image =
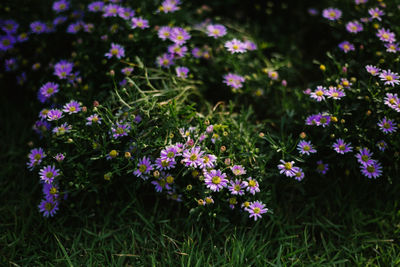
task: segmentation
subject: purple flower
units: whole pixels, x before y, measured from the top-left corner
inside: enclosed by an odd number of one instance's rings
[[[363,27],[361,23],[357,21],[351,21],[346,24],[346,28],[348,32],[353,33],[357,33],[362,31],[363,29]]]
[[[17,41],[21,43],[27,41],[28,39],[28,34],[26,33],[20,33],[17,37]]]
[[[134,68],[132,67],[126,67],[121,70],[121,71],[123,74],[128,76],[133,72]]]
[[[387,143],[383,140],[379,140],[381,141],[378,141],[376,145],[380,151],[384,152],[385,151],[387,147]]]
[[[156,167],[160,170],[168,170],[172,168],[175,168],[176,162],[175,160],[165,159],[157,158],[155,163]]]
[[[381,131],[386,134],[396,132],[397,128],[396,125],[397,125],[394,121],[394,120],[387,119],[385,116],[383,119],[378,122],[378,126],[379,126]]]
[[[354,51],[355,49],[354,45],[351,43],[347,41],[344,41],[342,42],[338,45],[339,47],[344,53],[348,53],[350,51]]]
[[[334,144],[332,146],[335,151],[340,154],[343,154],[348,152],[352,152],[352,148],[353,149],[350,145],[352,144],[350,143],[345,143],[343,139],[339,138],[338,138]]]
[[[61,60],[61,61],[55,64],[54,69],[54,75],[55,75],[61,79],[67,79],[70,74],[71,74],[73,67],[73,63],[69,62],[65,60]]]
[[[172,65],[174,64],[174,57],[173,55],[168,53],[165,53],[161,56],[157,57],[156,62],[159,67],[167,68]]]
[[[161,5],[160,10],[165,13],[171,13],[176,11],[180,9],[178,6],[180,2],[179,0],[164,0]]]
[[[179,45],[183,45],[185,42],[191,38],[190,34],[184,29],[179,27],[175,27],[171,29],[170,40]]]
[[[177,67],[176,69],[176,73],[177,77],[184,79],[187,78],[187,75],[189,71],[189,69],[185,67]]]
[[[368,0],[355,0],[355,4],[358,5],[367,3]]]
[[[302,140],[302,142],[301,140],[297,146],[297,150],[298,149],[300,154],[303,154],[310,155],[310,153],[314,153],[318,152],[313,148],[313,146],[310,141],[308,141]]]
[[[390,85],[394,87],[396,83],[397,86],[400,83],[399,76],[397,73],[391,72],[390,68],[389,70],[382,70],[379,76],[380,79],[381,77],[381,81],[385,81],[384,84],[385,85]]]
[[[244,183],[246,187],[246,191],[250,192],[251,194],[255,195],[255,193],[260,192],[259,185],[259,184],[256,180],[251,177],[248,177],[246,182],[245,180]]]
[[[400,100],[397,94],[396,93],[394,94],[390,93],[386,93],[386,97],[384,99],[384,104],[385,104],[391,108],[397,111],[398,112],[400,112]]]
[[[374,76],[376,76],[380,74],[381,69],[375,66],[371,65],[368,65],[364,68],[366,68],[367,72]]]
[[[45,23],[39,21],[35,21],[30,24],[30,28],[32,33],[39,34],[46,32],[46,30],[47,28]]]
[[[184,57],[188,50],[189,49],[185,46],[181,46],[177,44],[173,44],[168,47],[168,51],[169,53],[174,55],[178,58],[180,58]]]
[[[122,7],[118,5],[114,4],[107,4],[109,5],[105,5],[103,9],[103,17],[115,17],[119,14]]]
[[[149,25],[148,20],[146,20],[141,17],[138,18],[134,17],[133,17],[131,21],[132,21],[132,27],[133,29],[138,28],[142,29],[149,28]]]
[[[193,147],[193,148],[183,151],[183,163],[185,163],[185,166],[190,167],[188,166],[196,168],[200,166],[201,166],[203,160],[202,157],[204,153],[201,149],[200,147]]]
[[[63,117],[62,112],[61,110],[56,109],[52,109],[48,111],[47,116],[47,120],[50,121],[54,121],[59,119]]]
[[[133,174],[142,179],[147,180],[148,178],[148,176],[147,176],[153,169],[150,159],[146,157],[144,157],[140,160],[139,161],[137,166],[138,168],[139,169],[135,170]]]
[[[206,173],[205,175],[205,179],[204,181],[207,187],[208,188],[213,191],[215,192],[219,192],[222,189],[227,186],[228,181],[226,178],[226,174],[221,172],[220,170],[210,170],[212,171]]]
[[[67,17],[65,16],[60,16],[56,17],[53,21],[53,25],[56,26],[62,24],[67,21]]]
[[[230,73],[227,74],[223,76],[224,80],[224,83],[231,87],[235,89],[238,89],[244,86],[243,85],[242,83],[245,81],[245,78],[242,76],[236,74]]]
[[[215,163],[217,159],[216,155],[208,154],[202,157],[202,162],[200,166],[203,170],[210,169],[215,167]]]
[[[328,92],[326,92],[326,96],[327,94],[328,98],[332,98],[336,100],[337,100],[345,96],[345,94],[343,90],[340,90],[335,87],[331,86],[330,85]]]
[[[167,26],[163,26],[159,28],[158,33],[158,37],[163,40],[169,39],[171,34],[172,28]]]
[[[383,28],[379,29],[376,35],[381,41],[391,43],[396,41],[395,34],[392,32]]]
[[[191,52],[194,58],[200,58],[202,57],[202,53],[201,49],[200,49],[197,47],[196,47],[192,49],[192,52]]]
[[[13,48],[16,41],[15,37],[11,35],[7,35],[3,36],[0,36],[0,51],[6,51]]]
[[[340,19],[342,15],[342,11],[336,8],[328,8],[323,10],[322,15],[323,17],[331,21],[334,21]]]
[[[63,112],[68,113],[69,115],[80,112],[81,110],[80,103],[74,100],[71,100],[71,101],[63,106]]]
[[[38,207],[40,212],[42,212],[44,217],[51,217],[55,215],[59,208],[58,207],[58,202],[55,200],[47,199],[43,199],[45,200],[42,200]]]
[[[322,160],[318,160],[320,161],[317,161],[317,166],[316,171],[321,174],[326,174],[329,169],[329,165],[322,162]]]
[[[58,197],[59,190],[58,185],[54,183],[52,184],[43,183],[43,188],[42,190],[45,196],[45,199],[50,200],[56,200]]]
[[[51,82],[48,82],[45,84],[40,88],[38,97],[41,103],[43,103],[52,96],[58,92],[59,92],[59,85],[55,83]]]
[[[19,26],[19,25],[16,21],[12,20],[7,20],[0,22],[0,28],[7,34],[12,34],[16,33]]]
[[[65,155],[61,153],[57,153],[54,157],[54,158],[57,162],[61,162],[65,159]]]
[[[104,2],[102,1],[97,1],[90,3],[88,6],[88,10],[91,12],[100,12],[102,11],[104,6]]]
[[[397,43],[385,43],[385,47],[387,52],[394,53],[398,53],[396,52],[400,51],[399,44]]]
[[[306,118],[306,125],[313,125],[325,127],[329,125],[331,120],[330,116],[329,115],[315,114],[314,115],[310,115],[310,116]]]
[[[295,176],[294,167],[294,161],[288,162],[283,161],[285,160],[281,160],[279,161],[283,164],[280,164],[277,166],[280,171],[280,174],[283,174],[287,176],[287,177],[291,177]]]
[[[371,19],[377,19],[379,21],[383,20],[381,19],[381,15],[382,17],[385,13],[383,11],[378,8],[370,8],[368,11],[369,15],[370,13]]]
[[[248,218],[252,218],[253,217],[256,222],[257,220],[257,219],[262,217],[261,215],[267,212],[268,210],[262,202],[258,201],[255,201],[250,203],[249,207],[245,208],[246,211],[250,214]]]
[[[298,167],[294,167],[293,170],[295,174],[294,177],[297,181],[300,181],[304,179],[305,175],[302,169]]]
[[[326,88],[322,86],[317,86],[317,87],[314,92],[311,92],[310,97],[314,99],[319,102],[323,100],[325,100],[325,96],[328,92]]]
[[[135,14],[134,10],[130,9],[132,8],[126,7],[121,7],[118,14],[122,19],[128,20],[133,18]]]
[[[41,148],[35,148],[31,150],[29,156],[28,154],[29,162],[27,162],[28,168],[28,169],[32,170],[34,167],[39,165],[46,156],[46,155],[43,149]]]
[[[227,31],[225,26],[218,24],[214,25],[208,25],[206,29],[207,31],[207,35],[211,37],[217,38],[226,35]]]
[[[130,125],[126,123],[125,124],[119,123],[118,122],[111,127],[111,132],[114,139],[117,139],[124,136],[127,136],[131,129]]]
[[[80,31],[84,28],[84,22],[82,21],[76,21],[78,22],[71,23],[67,28],[67,33],[74,34],[78,33]]]
[[[49,184],[53,183],[54,178],[60,175],[60,171],[59,170],[54,167],[56,166],[53,166],[49,165],[41,169],[39,173],[41,180]]]
[[[243,175],[246,174],[246,171],[244,167],[240,165],[234,165],[234,166],[230,168],[232,172],[235,176]]]
[[[361,173],[365,176],[369,178],[376,178],[382,175],[382,168],[381,164],[377,161],[375,161],[371,164],[364,164],[360,165],[361,171]]]
[[[50,123],[46,122],[48,121],[39,120],[37,121],[36,121],[32,128],[40,137],[42,137],[44,133],[48,131],[51,127]]]
[[[230,181],[230,186],[228,188],[232,195],[242,195],[244,194],[244,190],[246,186],[246,183],[238,179],[234,181]]]
[[[358,162],[363,165],[369,165],[374,163],[376,161],[371,158],[373,154],[368,148],[360,148],[359,151],[355,156],[356,157]]]
[[[57,136],[62,135],[71,131],[72,127],[73,126],[66,124],[68,123],[63,123],[63,124],[59,126],[54,128],[52,132],[57,135]]]
[[[180,156],[181,154],[176,146],[171,146],[164,149],[162,150],[160,154],[160,158],[163,160],[175,160],[176,155],[177,156]]]
[[[246,49],[250,51],[256,50],[257,49],[257,45],[253,42],[248,40],[247,39],[244,43]]]
[[[105,54],[106,57],[110,59],[112,57],[117,57],[115,58],[120,59],[125,56],[125,52],[124,47],[118,44],[112,43],[109,52]]]
[[[52,7],[55,12],[56,10],[56,13],[58,13],[68,10],[69,6],[69,2],[66,0],[60,0],[55,2],[54,2]]]
[[[231,54],[238,53],[244,53],[246,51],[246,47],[244,43],[236,39],[232,39],[234,40],[228,41],[225,44],[225,46],[230,53],[231,51]]]
[[[163,189],[168,190],[172,189],[171,188],[171,186],[169,185],[164,177],[160,177],[159,179],[151,182],[155,187],[156,192],[162,192]]]
[[[101,124],[101,118],[97,115],[99,114],[94,114],[92,115],[88,117],[87,117],[86,121],[87,119],[86,125],[92,125],[93,123],[100,124]]]

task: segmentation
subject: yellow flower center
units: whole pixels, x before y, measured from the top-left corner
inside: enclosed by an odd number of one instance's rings
[[[169,164],[167,160],[162,160],[161,163],[162,167],[167,167]]]
[[[324,95],[323,91],[317,91],[316,94],[318,96],[323,96]]]
[[[304,151],[309,151],[310,150],[310,146],[308,145],[304,145],[303,148]]]
[[[50,190],[50,194],[55,195],[57,192],[57,188],[56,187],[52,187]]]
[[[166,178],[166,182],[170,184],[173,183],[174,179],[172,176],[167,176]]]
[[[235,191],[240,191],[241,190],[241,186],[239,185],[235,185],[234,188]]]
[[[47,172],[45,176],[48,178],[52,178],[53,177],[53,173],[51,172]]]
[[[383,124],[383,128],[388,129],[390,129],[390,124],[386,122]]]
[[[35,161],[37,161],[41,159],[42,158],[41,154],[36,154],[34,157]]]
[[[369,173],[371,173],[375,172],[375,167],[372,165],[370,165],[366,168]]]
[[[387,75],[385,76],[386,80],[391,81],[393,80],[393,77],[391,75]]]
[[[147,166],[145,164],[141,164],[139,167],[139,171],[143,173],[144,172],[147,170]]]
[[[254,180],[250,180],[248,183],[249,186],[251,187],[255,187],[256,185],[256,181]]]
[[[339,147],[339,151],[340,150],[344,151],[346,148],[346,146],[344,145],[340,145]]]
[[[212,183],[216,184],[220,184],[221,182],[221,178],[218,176],[214,176],[212,179]]]
[[[51,211],[53,208],[53,207],[52,203],[48,202],[45,204],[45,208],[47,211]]]
[[[253,212],[256,214],[260,213],[261,209],[257,207],[255,207],[254,209],[253,207]]]
[[[193,161],[197,160],[197,158],[198,158],[196,154],[192,154],[190,157],[190,160]]]
[[[292,163],[288,162],[287,161],[284,165],[284,166],[286,170],[291,170],[292,168]]]

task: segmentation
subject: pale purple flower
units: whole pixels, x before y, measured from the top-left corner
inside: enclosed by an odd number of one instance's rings
[[[329,169],[329,165],[324,163],[320,160],[318,161],[317,162],[317,166],[316,171],[321,174],[326,174]]]
[[[169,53],[174,55],[177,58],[181,58],[185,56],[188,50],[189,49],[185,46],[181,46],[177,44],[173,44],[168,47],[168,51]]]
[[[396,132],[397,130],[396,124],[397,125],[394,121],[395,120],[387,119],[385,116],[383,119],[378,122],[378,126],[379,126],[381,131],[386,134]]]
[[[215,167],[215,165],[217,158],[216,156],[211,154],[207,154],[202,157],[202,164],[201,162],[200,166],[203,170],[213,168]]]
[[[153,170],[153,167],[149,158],[147,157],[143,157],[140,161],[139,159],[138,166],[137,164],[138,169],[134,171],[134,175],[145,180],[149,179],[147,175]]]
[[[203,159],[202,159],[204,152],[200,150],[202,149],[199,147],[193,147],[193,148],[183,151],[183,158],[185,158],[181,161],[188,167],[192,167],[196,168],[202,165]]]
[[[98,114],[94,114],[86,118],[87,122],[86,121],[86,125],[92,125],[93,123],[97,124],[101,124],[101,119]]]
[[[100,12],[102,11],[104,6],[104,2],[102,1],[97,1],[90,3],[88,6],[88,10],[91,12]]]
[[[328,98],[331,98],[337,100],[345,96],[345,94],[343,90],[339,90],[338,88],[331,86],[330,85],[328,92],[326,94]]]
[[[54,158],[57,162],[61,162],[65,159],[65,155],[61,153],[59,153],[55,155]]]
[[[395,34],[389,30],[387,30],[383,28],[379,29],[376,35],[381,41],[391,43],[396,41]]]
[[[67,123],[64,123],[59,126],[55,127],[53,127],[55,128],[51,131],[58,136],[58,135],[62,135],[71,131],[72,130],[72,126]]]
[[[35,148],[31,150],[29,156],[28,154],[29,162],[27,162],[28,168],[28,169],[32,170],[34,167],[39,165],[46,156],[46,155],[43,149],[41,148]]]
[[[247,50],[252,51],[257,49],[257,45],[253,42],[249,40],[246,40],[244,43],[244,45],[246,49]]]
[[[352,152],[353,148],[351,147],[351,143],[345,143],[343,139],[339,138],[335,141],[337,142],[333,144],[332,147],[336,152],[340,154],[344,154],[350,152]]]
[[[117,57],[115,58],[120,59],[125,56],[125,51],[124,47],[118,44],[112,43],[109,52],[105,54],[106,57],[110,59],[112,57]]]
[[[48,82],[42,86],[39,91],[39,99],[41,103],[43,103],[48,99],[59,91],[59,85],[55,83],[51,82]]]
[[[65,60],[61,60],[61,61],[55,64],[54,69],[54,75],[58,76],[61,79],[67,79],[70,74],[71,74],[73,67],[73,63],[70,62]]]
[[[243,175],[247,173],[246,172],[245,168],[241,165],[234,165],[234,166],[230,168],[232,172],[235,176]]]
[[[358,162],[363,165],[369,165],[374,163],[376,161],[372,159],[372,157],[373,153],[367,148],[360,148],[358,153],[354,156],[356,157]]]
[[[175,168],[176,162],[175,160],[171,159],[167,159],[157,158],[155,162],[155,166],[160,170],[168,170],[172,168]]]
[[[59,119],[63,117],[62,111],[58,109],[52,109],[48,111],[47,116],[47,120],[50,121],[54,121]]]
[[[381,19],[381,15],[382,17],[385,13],[383,11],[376,7],[377,8],[370,8],[368,11],[369,15],[370,13],[371,19],[377,19],[379,21],[383,20]]]
[[[385,85],[390,85],[394,87],[396,83],[397,86],[400,82],[398,73],[396,73],[392,72],[389,68],[389,70],[382,70],[379,75],[379,78],[381,78],[381,81],[385,81],[384,84]]]
[[[228,188],[231,194],[234,195],[244,195],[245,191],[246,183],[241,180],[238,180],[238,179],[234,181],[230,181],[230,186],[228,186]]]
[[[189,71],[189,69],[185,67],[180,67],[182,66],[176,68],[176,73],[177,77],[184,79],[188,77],[187,76]]]
[[[231,87],[235,89],[238,89],[244,86],[243,85],[242,83],[245,81],[245,78],[242,76],[236,74],[230,73],[227,74],[223,76],[224,80],[224,83]]]
[[[236,39],[232,39],[234,40],[228,41],[225,44],[225,46],[230,53],[231,51],[231,54],[238,53],[244,53],[246,50],[245,44],[243,42]]]
[[[56,10],[56,13],[62,12],[68,10],[69,8],[69,1],[65,0],[59,0],[54,2],[52,7],[55,12]]]
[[[116,122],[111,128],[111,133],[114,139],[117,139],[124,136],[127,136],[131,129],[131,126],[127,123],[122,123]]]
[[[172,28],[167,26],[163,26],[159,28],[158,33],[158,37],[163,40],[169,39],[169,38],[171,34]]]
[[[385,104],[391,108],[397,111],[398,112],[400,112],[400,99],[396,93],[394,94],[390,93],[386,93],[386,97],[384,99],[384,104]]]
[[[297,148],[298,149],[300,154],[304,154],[309,155],[312,153],[316,153],[318,151],[316,151],[311,143],[311,141],[307,141],[303,140],[298,143]]]
[[[184,29],[179,27],[174,27],[173,29],[172,27],[171,33],[169,39],[175,43],[179,45],[183,45],[185,42],[191,38],[190,34]]]
[[[381,69],[375,66],[371,65],[368,65],[364,68],[366,68],[367,72],[374,76],[376,76],[380,74]]]
[[[127,7],[121,7],[119,11],[118,16],[125,20],[128,20],[134,17],[135,13],[131,8]]]
[[[351,21],[346,24],[346,28],[348,32],[353,33],[357,33],[362,31],[363,29],[363,27],[361,23],[357,21]]]
[[[331,117],[328,115],[323,115],[319,113],[319,114],[310,115],[310,116],[306,118],[306,125],[313,125],[325,127],[329,125],[331,121]]]
[[[60,171],[57,169],[56,169],[54,165],[48,165],[40,170],[39,174],[41,179],[42,180],[46,183],[50,184],[53,183],[54,178],[55,178],[60,175]]]
[[[53,217],[58,210],[58,201],[57,201],[53,199],[43,199],[39,205],[38,207],[40,212],[42,212],[44,217]]]
[[[294,180],[300,181],[304,179],[305,175],[302,169],[298,167],[294,167],[293,170],[294,172],[294,176],[292,176],[296,179]]]
[[[194,58],[201,58],[203,53],[202,52],[200,48],[196,47],[192,49],[192,52],[191,52]]]
[[[322,86],[316,86],[318,87],[314,91],[310,93],[310,97],[314,99],[319,102],[323,100],[325,100],[325,96],[328,92],[326,88]]]
[[[295,174],[293,167],[294,169],[294,161],[286,162],[284,160],[280,160],[280,162],[283,164],[280,164],[277,166],[280,171],[280,173],[285,175],[289,177],[293,177]]]
[[[32,33],[39,34],[46,32],[47,27],[45,23],[39,21],[35,21],[30,24],[30,28]]]
[[[135,18],[137,17],[133,17],[131,21],[132,21],[132,27],[133,29],[138,28],[142,29],[149,28],[149,25],[148,20],[146,20],[141,17]]]
[[[384,140],[381,140],[377,142],[376,145],[380,151],[384,152],[386,149],[388,145],[387,144]]]
[[[171,189],[171,186],[167,183],[165,178],[163,177],[161,177],[157,180],[155,180],[151,182],[155,187],[156,192],[161,192],[164,190],[162,189],[169,190]]]
[[[399,44],[397,43],[385,43],[384,45],[386,49],[387,52],[394,53],[398,53],[396,52],[400,51]]]
[[[71,101],[63,106],[63,112],[68,113],[69,115],[80,112],[81,110],[80,103],[74,100],[71,100]]]
[[[246,187],[246,191],[250,192],[251,194],[255,195],[255,193],[260,192],[259,185],[259,184],[256,180],[251,177],[248,177],[246,182],[245,180],[244,183]]]
[[[354,51],[355,49],[354,45],[351,43],[347,41],[344,41],[342,42],[338,45],[339,47],[344,53],[348,53],[350,51]]]
[[[180,9],[178,5],[180,4],[180,1],[178,0],[164,0],[161,5],[161,9],[160,10],[165,13],[171,13],[176,11]]]
[[[328,9],[324,9],[322,13],[322,16],[327,19],[333,21],[340,19],[342,15],[342,11],[336,8],[326,8]]]
[[[168,53],[165,53],[161,56],[157,57],[156,62],[159,67],[167,68],[172,65],[174,64],[174,57],[173,55]]]
[[[122,7],[118,5],[114,4],[107,4],[109,5],[105,5],[103,9],[103,17],[117,17],[120,12],[120,11]]]
[[[382,174],[382,168],[381,164],[377,161],[375,161],[371,164],[365,164],[360,165],[361,171],[362,174],[367,177],[371,179],[372,178],[377,178],[381,176]]]
[[[210,170],[212,171],[206,173],[205,175],[205,179],[204,181],[207,187],[208,188],[215,192],[215,191],[218,192],[222,189],[227,186],[228,181],[226,178],[226,174],[221,172],[220,170]]]
[[[262,202],[258,201],[255,201],[250,203],[249,207],[245,208],[246,211],[250,214],[248,218],[252,218],[253,217],[256,222],[258,218],[262,218],[262,214],[263,214],[269,211],[268,210]]]
[[[180,156],[181,154],[176,146],[170,146],[165,149],[161,150],[160,157],[163,160],[175,160],[175,157]]]
[[[207,35],[211,37],[217,38],[226,35],[227,31],[225,26],[218,24],[214,25],[208,25],[206,29],[207,31]]]

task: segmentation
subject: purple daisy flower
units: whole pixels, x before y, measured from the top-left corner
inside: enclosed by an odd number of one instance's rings
[[[164,0],[161,5],[161,6],[160,10],[165,13],[171,13],[176,11],[180,9],[178,5],[181,2],[178,0]]]
[[[43,188],[42,190],[44,194],[46,199],[49,200],[56,200],[58,197],[59,190],[58,185],[54,184],[56,183],[50,184],[45,183],[43,184]]]
[[[58,207],[58,202],[55,200],[47,199],[43,199],[45,200],[42,200],[38,207],[40,212],[42,212],[44,217],[52,217],[55,215],[59,208]]]
[[[176,73],[177,77],[184,79],[188,77],[187,76],[189,71],[189,69],[185,67],[177,67],[176,69]]]
[[[394,53],[398,53],[396,52],[400,51],[399,44],[397,43],[385,43],[385,45],[384,45],[386,49],[387,52]]]
[[[72,130],[72,126],[67,124],[68,123],[63,123],[63,124],[59,126],[54,128],[52,131],[53,133],[57,135],[57,136],[62,135],[71,131]]]
[[[34,167],[39,165],[46,156],[46,155],[43,149],[41,148],[35,148],[31,150],[28,156],[29,160],[29,162],[27,162],[28,168],[28,169],[32,170]]]
[[[318,161],[317,162],[317,166],[316,171],[321,174],[326,174],[329,169],[329,165],[322,162],[324,161],[320,160]]]
[[[345,41],[341,42],[338,46],[344,53],[348,53],[350,51],[354,51],[355,49],[354,45],[351,43],[347,41]]]
[[[102,1],[97,1],[90,3],[88,6],[88,10],[91,12],[100,12],[102,11],[104,6],[104,2]]]
[[[156,167],[160,170],[168,170],[172,168],[175,168],[176,162],[177,161],[173,160],[157,158],[155,162]]]
[[[142,29],[149,28],[149,25],[148,20],[146,20],[141,17],[135,18],[137,17],[133,17],[131,21],[132,21],[132,27],[133,29],[138,28]]]
[[[156,62],[159,67],[167,68],[172,65],[174,64],[174,57],[173,55],[168,53],[165,53],[161,56],[157,57]]]
[[[230,168],[232,172],[235,176],[243,175],[246,174],[246,171],[244,167],[240,165],[234,165],[234,166]]]
[[[124,47],[118,44],[112,43],[109,52],[105,54],[105,58],[106,57],[109,59],[113,57],[117,57],[115,58],[120,59],[125,56],[125,52]]]
[[[345,96],[345,94],[343,90],[340,90],[335,87],[331,86],[330,85],[328,92],[325,94],[329,97],[327,98],[331,98],[337,100]]]
[[[387,147],[387,143],[383,140],[381,140],[377,142],[376,145],[380,151],[384,152],[385,151]]]
[[[257,45],[253,42],[248,40],[247,39],[244,43],[246,49],[250,51],[253,51],[257,49]]]
[[[112,125],[111,130],[112,135],[114,139],[117,139],[124,136],[127,136],[131,129],[131,126],[127,123],[123,124],[122,122],[118,123],[118,121],[116,124]]]
[[[5,51],[9,50],[13,48],[16,41],[15,37],[11,35],[6,35],[4,36],[0,36],[0,51]]]
[[[82,30],[84,28],[84,24],[83,21],[76,21],[78,22],[71,23],[67,28],[66,32],[71,34],[75,34]]]
[[[329,115],[315,114],[313,115],[311,115],[306,118],[306,125],[313,125],[325,127],[329,125],[331,120],[331,119]]]
[[[206,29],[207,31],[207,35],[211,37],[217,38],[226,35],[227,31],[225,26],[218,24],[214,25],[208,25]]]
[[[61,79],[67,79],[70,74],[71,74],[73,67],[73,63],[69,62],[65,60],[61,60],[61,61],[55,64],[54,69],[54,75],[55,75]]]
[[[250,218],[254,217],[254,221],[257,221],[258,218],[262,218],[262,214],[263,214],[269,211],[268,210],[262,202],[258,201],[255,201],[250,203],[249,207],[245,208],[246,211],[250,214],[249,217]]]
[[[173,28],[172,28],[169,39],[173,42],[179,45],[183,45],[185,42],[191,38],[190,34],[184,29],[179,27],[175,27]]]
[[[379,29],[376,35],[381,41],[391,43],[396,41],[395,34],[392,32],[383,28]]]
[[[346,28],[348,32],[353,33],[357,33],[362,31],[363,29],[363,27],[361,23],[357,21],[351,21],[346,24]]]
[[[39,173],[41,180],[49,184],[53,183],[54,178],[60,175],[60,171],[57,169],[56,169],[54,165],[47,165],[47,166],[41,169]]]
[[[172,28],[167,26],[163,26],[159,28],[158,33],[158,37],[163,40],[169,39],[171,34]]]
[[[114,4],[108,4],[103,7],[103,17],[115,17],[119,14],[122,7],[118,5]]]
[[[317,87],[314,92],[311,92],[310,97],[314,99],[319,102],[323,100],[325,100],[325,96],[328,92],[326,88],[322,86],[317,86]]]
[[[57,109],[52,109],[48,111],[47,116],[47,120],[50,121],[54,121],[59,119],[63,117],[63,114],[61,110]]]
[[[207,187],[208,188],[215,192],[219,192],[222,189],[227,186],[228,181],[226,178],[226,174],[221,172],[220,170],[210,170],[212,171],[206,173],[205,175],[205,179],[204,181]]]
[[[45,23],[39,21],[35,21],[30,24],[30,28],[32,33],[39,34],[46,32],[46,30],[47,28]]]
[[[227,74],[223,76],[224,80],[223,82],[227,85],[235,89],[239,89],[239,88],[243,87],[243,84],[242,84],[245,80],[246,79],[242,76],[236,74],[230,73]]]
[[[384,104],[385,104],[391,108],[397,111],[398,112],[400,112],[400,100],[397,94],[396,93],[394,94],[390,93],[386,93],[386,97],[384,99]]]
[[[200,166],[203,170],[210,169],[215,167],[215,163],[217,159],[216,155],[208,154],[202,157],[202,162]]]
[[[69,1],[65,0],[58,0],[60,1],[55,1],[53,4],[52,9],[58,13],[65,11],[69,9]]]
[[[189,49],[185,46],[181,46],[177,44],[173,44],[168,47],[168,52],[173,55],[175,55],[176,58],[181,58],[185,56],[188,50]]]
[[[175,160],[175,157],[180,156],[181,154],[176,146],[171,146],[164,149],[162,150],[160,154],[160,158],[163,160]]]
[[[94,114],[86,118],[87,122],[86,121],[86,125],[92,125],[93,123],[97,124],[101,124],[101,119],[98,114]]]
[[[201,58],[203,53],[202,52],[200,48],[196,47],[192,49],[192,52],[191,52],[194,58]]]
[[[63,106],[63,112],[68,113],[69,115],[80,112],[81,110],[80,103],[74,100],[71,100],[71,101]]]
[[[138,163],[138,169],[134,171],[134,173],[133,174],[142,179],[147,180],[148,178],[148,176],[147,176],[153,169],[153,167],[149,158],[147,157],[143,157]]]
[[[394,121],[394,120],[387,119],[385,116],[383,119],[378,122],[378,126],[379,126],[381,131],[386,134],[396,132],[397,128],[396,125],[397,125]]]
[[[305,175],[302,169],[298,167],[294,167],[293,170],[295,174],[294,177],[297,181],[300,181],[304,179]]]
[[[355,156],[356,157],[358,162],[363,165],[369,165],[374,163],[376,161],[371,158],[373,154],[368,148],[360,148],[359,151]]]
[[[376,7],[377,8],[370,8],[368,11],[369,15],[370,13],[371,19],[377,19],[379,21],[383,20],[381,19],[381,15],[382,17],[385,13],[383,11]]]
[[[248,177],[246,182],[245,180],[244,183],[246,187],[246,191],[250,192],[251,194],[255,195],[255,193],[260,192],[259,185],[259,184],[256,180],[251,177]]]
[[[348,152],[352,152],[352,148],[353,149],[350,145],[352,144],[350,143],[345,143],[343,139],[339,138],[338,138],[334,144],[332,146],[335,151],[340,154],[344,154]]]
[[[299,153],[305,155],[303,154],[310,155],[311,153],[315,153],[318,152],[314,149],[312,143],[311,145],[311,141],[307,141],[303,140],[298,143],[297,148],[299,151]]]
[[[225,46],[230,53],[231,51],[231,54],[238,53],[244,53],[246,50],[245,44],[242,42],[236,39],[232,39],[234,40],[228,41],[225,44]]]
[[[244,190],[246,187],[246,183],[238,179],[234,181],[230,181],[230,186],[228,188],[231,194],[234,195],[242,195],[246,192]]]
[[[43,103],[52,96],[58,92],[59,92],[59,85],[55,83],[52,82],[48,82],[42,86],[39,91],[39,99],[41,103]]]
[[[135,14],[134,10],[130,9],[132,8],[126,7],[121,7],[119,11],[118,16],[125,20],[129,20],[133,18]]]
[[[375,161],[371,164],[364,164],[360,165],[361,171],[362,174],[367,177],[371,179],[372,178],[376,178],[382,175],[382,168],[381,164],[377,161]]]
[[[340,19],[342,15],[342,11],[336,8],[328,8],[323,10],[322,15],[323,17],[331,21],[334,21]]]
[[[7,34],[12,34],[16,33],[19,26],[19,25],[16,21],[12,20],[7,20],[0,22],[0,28]]]
[[[295,175],[294,168],[294,161],[286,162],[285,161],[281,159],[280,162],[283,164],[280,164],[277,166],[280,171],[280,174],[283,174],[287,176],[288,177],[293,177]]]
[[[391,72],[390,68],[389,70],[382,70],[379,76],[379,79],[380,77],[381,81],[385,81],[384,84],[385,85],[390,85],[394,87],[396,83],[397,86],[400,83],[399,76],[397,73]]]
[[[157,180],[155,180],[151,182],[155,187],[156,192],[161,192],[165,189],[166,190],[170,190],[171,188],[171,187],[167,182],[165,178],[161,177]]]
[[[364,68],[366,68],[367,72],[374,76],[376,76],[380,74],[381,69],[375,66],[371,65],[368,65]]]
[[[196,168],[202,165],[203,159],[202,159],[204,152],[200,150],[202,149],[199,147],[193,147],[193,148],[183,151],[183,158],[185,158],[181,161],[186,164],[184,165],[188,167],[192,167]]]

